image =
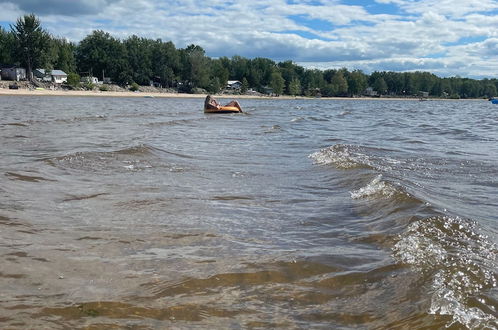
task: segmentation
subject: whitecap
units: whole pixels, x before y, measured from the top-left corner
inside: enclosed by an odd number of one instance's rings
[[[371,181],[368,185],[352,192],[350,192],[352,198],[357,199],[366,198],[375,196],[392,197],[397,191],[393,186],[386,182],[382,180],[382,175],[379,175]]]
[[[483,294],[485,290],[497,287],[497,247],[485,235],[477,233],[476,222],[455,217],[444,217],[433,217],[419,220],[411,224],[405,232],[400,235],[398,241],[393,248],[393,256],[400,262],[411,265],[417,271],[430,276],[431,286],[431,304],[427,313],[438,315],[447,315],[452,317],[451,321],[445,326],[451,326],[457,323],[471,329],[494,328],[498,323],[497,318],[488,312],[470,304],[468,299]]]
[[[337,167],[337,168],[346,169],[365,166],[369,167],[371,166],[371,162],[370,158],[366,155],[355,150],[355,148],[350,146],[338,144],[327,148],[325,148],[308,156],[309,158],[313,159],[314,163],[320,165],[333,165]]]

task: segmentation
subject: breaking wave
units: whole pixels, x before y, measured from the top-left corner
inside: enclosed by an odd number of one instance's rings
[[[378,196],[385,197],[389,198],[399,192],[395,187],[388,183],[382,180],[382,175],[379,175],[371,181],[368,185],[357,190],[351,192],[351,196],[353,199],[357,199],[373,197]]]
[[[427,291],[429,297],[428,314],[449,316],[446,326],[462,326],[473,329],[498,328],[497,310],[498,306],[490,291],[496,290],[498,282],[498,249],[491,239],[482,233],[483,229],[477,221],[469,220],[456,216],[442,215],[439,209],[444,209],[444,213],[448,214],[448,210],[431,205],[425,197],[435,190],[425,190],[416,180],[417,175],[434,176],[433,184],[437,184],[437,173],[448,168],[435,166],[433,171],[429,168],[431,163],[419,168],[420,164],[424,165],[423,160],[416,162],[409,160],[396,160],[375,154],[377,149],[337,144],[309,155],[316,165],[331,165],[339,169],[359,169],[354,172],[346,171],[343,175],[349,178],[348,183],[353,184],[362,174],[371,176],[372,172],[377,173],[373,179],[361,188],[349,192],[353,200],[363,200],[378,213],[383,214],[382,218],[385,223],[384,233],[396,237],[388,246],[396,263],[409,265],[423,280],[421,290]],[[393,213],[395,217],[412,219],[393,233],[390,225]],[[407,196],[413,203],[402,209],[400,203]],[[429,206],[423,210],[429,214],[420,216],[421,205]],[[384,199],[390,199],[389,203],[376,203]],[[407,186],[411,187],[410,193],[407,192]]]
[[[376,170],[388,171],[392,168],[392,164],[398,163],[396,160],[383,157],[376,156],[373,154],[373,150],[369,150],[360,146],[337,144],[330,147],[322,149],[320,151],[310,154],[309,158],[313,159],[314,163],[320,165],[332,165],[340,169],[365,168],[378,169]]]
[[[490,241],[488,237],[478,232],[476,222],[455,217],[437,216],[412,222],[406,231],[399,235],[399,239],[393,248],[394,257],[400,262],[411,265],[421,273],[429,277],[431,288],[431,304],[429,314],[452,316],[448,326],[458,323],[470,328],[494,328],[498,326],[498,320],[493,314],[497,311],[488,311],[489,307],[479,308],[491,303],[483,304],[487,298],[483,295],[483,291],[497,287],[497,246]]]

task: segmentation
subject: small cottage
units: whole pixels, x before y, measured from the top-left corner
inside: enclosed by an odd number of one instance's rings
[[[99,81],[97,77],[91,76],[85,76],[80,78],[82,79],[80,80],[82,83],[99,84]]]
[[[272,88],[268,86],[263,86],[262,90],[264,94],[269,95],[273,95],[273,88]]]
[[[55,70],[38,69],[34,69],[33,72],[34,76],[39,80],[47,82],[53,82],[59,84],[63,84],[61,83],[67,82],[67,75],[64,71],[53,69]]]
[[[374,97],[378,96],[378,92],[373,89],[372,87],[368,87],[364,92],[364,95],[370,97]]]
[[[26,70],[23,68],[12,66],[14,67],[6,67],[2,68],[0,74],[2,79],[7,80],[11,80],[15,81],[26,80]]]
[[[47,82],[51,82],[52,80],[52,78],[49,70],[41,69],[34,69],[33,71],[33,75],[37,80]]]
[[[240,81],[236,80],[228,80],[227,84],[226,89],[233,90],[240,90],[242,86],[242,83]]]

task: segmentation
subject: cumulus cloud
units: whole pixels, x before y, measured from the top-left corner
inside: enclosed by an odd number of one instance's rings
[[[146,37],[173,41],[177,47],[184,47],[193,43],[202,46],[212,57],[240,55],[247,57],[267,57],[276,60],[290,60],[312,66],[346,67],[350,69],[411,71],[416,70],[427,70],[443,75],[453,74],[459,70],[461,75],[479,77],[484,71],[489,76],[497,77],[498,60],[491,55],[496,52],[498,35],[497,0],[372,0],[364,5],[351,5],[345,0],[322,1],[312,0],[258,0],[248,1],[228,0],[79,0],[75,1],[59,0],[0,0],[2,8],[8,11],[8,15],[0,15],[0,21],[13,21],[19,14],[32,12],[40,16],[45,27],[54,34],[78,41],[96,29],[102,29],[117,37],[125,38],[133,34]],[[77,16],[83,17],[74,23]],[[379,7],[386,11],[379,13]]]
[[[75,0],[71,1],[63,0],[0,0],[0,5],[13,5],[23,12],[31,13],[35,13],[39,15],[63,15],[74,16],[96,14],[111,3],[114,0]]]

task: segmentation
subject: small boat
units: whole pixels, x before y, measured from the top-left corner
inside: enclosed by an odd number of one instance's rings
[[[243,112],[240,105],[237,101],[234,100],[223,106],[220,104],[213,98],[209,95],[207,95],[204,105],[204,112],[207,113],[241,113]]]
[[[493,98],[489,100],[492,102],[490,103],[494,104],[498,104],[498,99],[494,98]]]

